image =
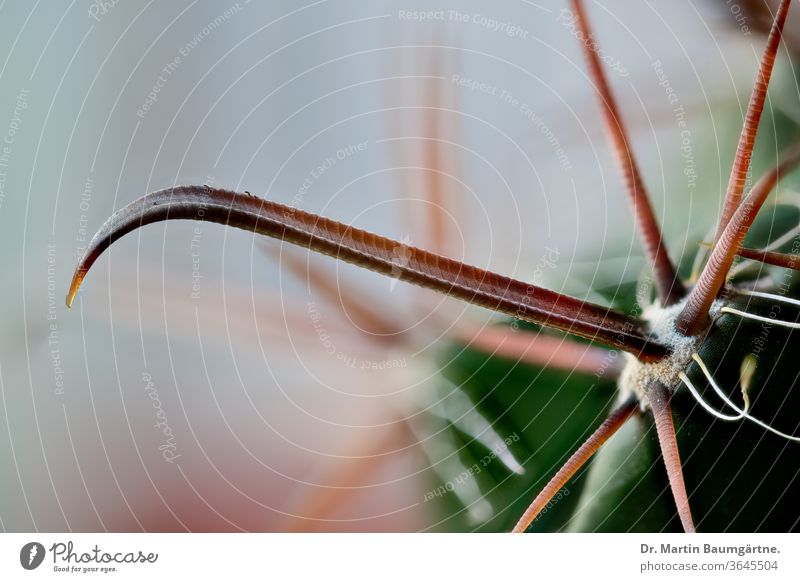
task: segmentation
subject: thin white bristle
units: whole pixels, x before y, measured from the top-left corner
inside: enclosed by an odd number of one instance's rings
[[[694,398],[703,408],[715,417],[722,420],[731,422],[740,420],[745,417],[742,413],[735,416],[726,415],[716,410],[707,403],[702,397],[684,372],[680,372],[679,376],[682,381],[687,387]]]
[[[719,310],[722,312],[734,314],[744,318],[770,323],[782,327],[794,329],[800,329],[800,323],[785,321],[771,318],[748,313],[731,307],[724,307]]]
[[[775,294],[758,291],[750,290],[741,291],[744,295],[753,296],[764,298],[776,301],[790,304],[800,306],[800,300]]]
[[[800,442],[800,437],[787,434],[776,429],[764,422],[750,415],[748,411],[749,407],[747,404],[744,410],[740,408],[728,398],[713,379],[705,364],[699,355],[695,353],[692,357],[698,364],[714,390],[721,399],[732,409],[739,414],[737,417],[727,415],[715,410],[704,401],[684,372],[681,372],[680,377],[698,403],[710,413],[717,418],[728,421],[735,421],[743,418],[751,421],[772,433],[780,437],[793,442]]]

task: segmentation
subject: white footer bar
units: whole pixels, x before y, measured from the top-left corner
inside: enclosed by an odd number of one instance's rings
[[[676,535],[600,534],[575,535],[571,534],[525,535],[491,534],[26,534],[0,534],[0,580],[185,580],[192,576],[230,580],[402,581],[431,580],[483,581],[519,579],[566,580],[737,580],[800,580],[800,536],[773,534]]]

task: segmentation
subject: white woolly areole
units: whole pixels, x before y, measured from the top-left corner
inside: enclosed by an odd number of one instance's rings
[[[670,354],[661,360],[650,363],[642,362],[630,354],[624,354],[627,361],[619,380],[620,398],[625,400],[632,392],[636,395],[643,410],[648,407],[648,387],[657,380],[671,391],[677,386],[680,372],[685,370],[697,348],[698,338],[686,336],[677,331],[675,323],[685,305],[685,300],[677,304],[665,308],[657,304],[650,305],[644,309],[642,316],[648,323],[654,340],[668,348]],[[715,317],[721,306],[720,301],[715,301],[710,310],[709,317]]]

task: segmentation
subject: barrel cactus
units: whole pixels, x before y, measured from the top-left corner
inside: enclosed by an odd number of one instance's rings
[[[797,205],[777,206],[766,228],[755,220],[779,180],[800,161],[800,149],[792,146],[781,152],[781,160],[745,191],[756,135],[790,0],[782,0],[772,20],[713,241],[692,251],[695,269],[683,277],[677,265],[691,262],[692,256],[673,262],[668,253],[616,103],[582,1],[571,0],[571,12],[597,92],[608,137],[620,167],[651,274],[635,289],[617,290],[610,306],[594,304],[469,265],[264,198],[207,186],[178,186],[147,194],[113,214],[99,230],[78,265],[66,300],[69,306],[91,266],[116,239],[147,224],[168,220],[202,220],[247,230],[299,246],[492,310],[505,318],[502,325],[452,337],[457,356],[442,358],[442,376],[464,388],[466,400],[457,402],[451,423],[474,441],[477,460],[487,453],[501,459],[505,473],[495,477],[493,512],[473,492],[462,490],[456,501],[469,509],[478,528],[523,531],[796,531],[800,517],[793,502],[800,492],[797,440],[800,398],[794,329],[800,328],[800,301],[796,297],[800,247]],[[523,394],[498,393],[489,402],[479,394],[482,379],[535,373],[537,386],[562,384],[565,372],[585,395],[545,389]],[[553,474],[520,477],[525,470],[510,450],[525,450],[534,463],[547,468],[563,463]],[[445,493],[456,492],[468,480],[452,469],[443,478]],[[512,435],[497,433],[486,419],[501,418],[520,429]],[[475,408],[484,408],[471,427],[458,426]],[[526,367],[508,367],[502,360],[510,356],[525,359]],[[566,450],[563,445],[581,436],[583,443]],[[780,221],[791,226],[776,234],[775,224]],[[563,406],[570,410],[569,418],[558,417]],[[613,355],[624,352],[624,364]]]

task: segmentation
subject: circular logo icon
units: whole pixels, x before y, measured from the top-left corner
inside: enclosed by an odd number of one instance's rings
[[[37,542],[29,542],[23,546],[20,552],[20,562],[23,568],[27,570],[32,570],[41,565],[45,557],[45,549],[43,545]]]

